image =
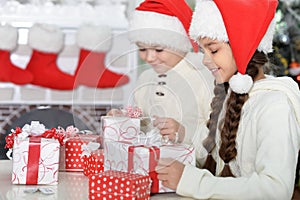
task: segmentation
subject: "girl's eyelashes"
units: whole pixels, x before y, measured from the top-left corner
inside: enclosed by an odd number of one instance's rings
[[[164,51],[164,49],[155,49],[155,51],[159,53],[160,52]]]
[[[139,51],[144,52],[142,51],[146,51],[146,48],[139,48]]]
[[[211,53],[214,54],[218,52],[218,50],[211,50]]]

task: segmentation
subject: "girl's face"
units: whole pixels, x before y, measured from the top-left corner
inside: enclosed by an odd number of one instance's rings
[[[155,71],[159,74],[162,74],[166,72],[170,69],[177,65],[182,59],[185,55],[185,53],[180,53],[164,48],[160,46],[152,46],[141,43],[137,43],[137,45],[139,49],[139,55],[142,60],[147,63],[151,65]]]
[[[228,82],[230,78],[234,75],[237,70],[237,68],[233,54],[230,46],[228,43],[210,39],[211,38],[200,38],[199,41],[201,51],[204,53],[203,59],[203,63],[212,73],[215,77],[216,81],[216,83],[220,84],[221,83]]]

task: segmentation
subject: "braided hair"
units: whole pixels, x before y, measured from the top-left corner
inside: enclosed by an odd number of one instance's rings
[[[230,169],[229,162],[235,158],[237,154],[236,143],[236,139],[239,123],[241,116],[242,107],[249,97],[248,94],[239,94],[231,92],[229,97],[226,103],[226,111],[225,116],[222,123],[220,123],[221,127],[217,127],[219,115],[221,111],[224,104],[225,98],[228,91],[228,83],[216,85],[214,90],[215,96],[212,101],[211,105],[212,111],[210,115],[210,118],[207,124],[209,131],[207,138],[203,142],[203,147],[207,150],[208,154],[206,161],[203,168],[208,170],[214,175],[216,171],[216,162],[213,158],[211,154],[216,145],[215,139],[217,128],[220,130],[221,145],[219,151],[219,155],[223,161],[224,161],[225,165],[222,171],[219,175],[223,177],[234,176]],[[247,67],[246,74],[248,74],[254,81],[257,76],[259,72],[259,68],[262,68],[268,61],[267,55],[261,52],[256,51],[254,54]]]

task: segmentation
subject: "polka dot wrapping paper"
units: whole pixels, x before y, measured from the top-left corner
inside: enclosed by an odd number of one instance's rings
[[[104,171],[104,153],[103,149],[99,149],[94,151],[88,156],[83,156],[83,174],[86,176],[88,176],[92,174],[97,174]]]
[[[90,142],[96,142],[100,141],[100,137],[99,135],[89,134],[91,135],[86,135],[78,136],[71,138],[68,139],[65,144],[65,170],[68,171],[83,171],[83,165],[84,161],[82,157],[81,156],[82,150],[81,146],[85,143],[86,144]]]
[[[142,175],[138,174],[133,174],[126,172],[109,170],[98,174],[89,176],[89,200],[102,200],[106,199],[121,200],[145,200],[150,199],[150,190],[151,180],[149,176]]]

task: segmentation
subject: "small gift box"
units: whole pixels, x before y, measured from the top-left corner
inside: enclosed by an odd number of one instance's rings
[[[98,149],[100,145],[99,143],[95,143],[91,142],[87,144],[89,145],[83,144],[82,147],[83,151],[82,154],[83,162],[84,160],[83,167],[83,174],[86,176],[88,176],[92,174],[97,174],[104,171],[104,153],[103,149]]]
[[[142,175],[138,174],[134,174],[126,172],[116,171],[110,170],[101,173],[89,176],[89,199],[97,200],[108,199],[112,199],[135,200],[141,200],[150,199],[150,190],[151,180],[149,176]]]
[[[162,185],[161,181],[157,180],[157,174],[155,171],[159,158],[172,158],[184,163],[185,164],[190,164],[195,165],[195,148],[189,145],[179,144],[157,146],[139,145],[134,145],[130,143],[122,142],[111,141],[104,144],[104,151],[105,163],[104,161],[105,170],[117,170],[131,172],[131,171],[142,172],[147,172],[152,180],[151,193],[155,193],[174,192],[174,191]]]
[[[102,125],[102,131],[103,135],[104,143],[108,141],[131,141],[133,140],[139,135],[140,131],[140,119],[136,118],[124,117],[119,117],[103,116],[101,117]]]
[[[100,143],[100,135],[93,134],[89,131],[79,131],[76,127],[70,126],[68,127],[67,127],[65,131],[61,128],[61,131],[65,133],[67,138],[65,142],[65,156],[64,154],[65,162],[65,169],[61,169],[61,170],[70,171],[83,171],[83,163],[84,161],[82,157],[82,145],[91,142],[95,142]]]
[[[15,184],[25,184],[29,185],[44,184],[49,184],[54,185],[58,183],[59,155],[60,145],[64,145],[63,144],[64,135],[59,134],[55,128],[53,128],[50,130],[46,130],[45,126],[36,121],[32,121],[30,125],[26,124],[22,129],[18,127],[9,134],[6,138],[6,142],[7,142],[5,147],[10,149],[7,154],[9,158],[13,160],[12,183]],[[11,153],[13,153],[13,157],[10,157]]]
[[[141,125],[140,126],[141,121],[140,117],[142,117],[142,111],[141,109],[137,107],[128,106],[124,109],[121,109],[120,112],[123,112],[122,116],[102,116],[101,118],[102,126],[102,130],[104,141],[130,141],[135,140],[135,138],[139,135],[140,131]]]

